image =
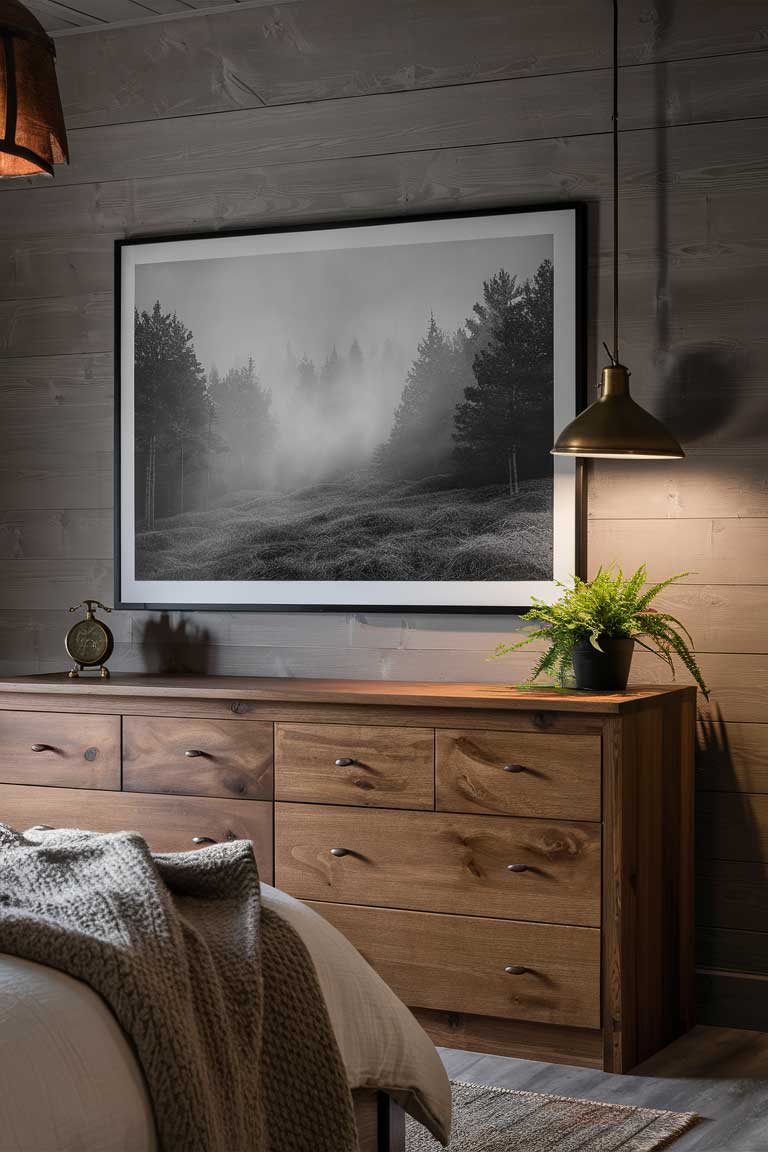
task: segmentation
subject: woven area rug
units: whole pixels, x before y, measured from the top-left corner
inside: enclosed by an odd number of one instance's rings
[[[696,1114],[662,1111],[483,1086],[453,1082],[454,1113],[453,1133],[448,1152],[650,1152],[667,1147],[697,1122]],[[441,1146],[420,1126],[408,1119],[406,1152],[438,1152]]]

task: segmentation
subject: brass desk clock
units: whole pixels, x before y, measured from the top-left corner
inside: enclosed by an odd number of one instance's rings
[[[85,618],[75,623],[67,633],[65,641],[66,651],[75,662],[75,666],[68,673],[69,678],[78,678],[81,671],[99,666],[101,678],[109,678],[110,674],[106,664],[113,651],[114,639],[108,627],[94,616],[94,609],[98,607],[108,613],[113,610],[96,600],[85,600],[80,604],[68,609],[72,612],[85,608]]]

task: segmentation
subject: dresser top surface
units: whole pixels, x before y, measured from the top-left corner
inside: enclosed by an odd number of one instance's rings
[[[28,694],[104,697],[142,697],[241,700],[245,701],[377,705],[523,710],[613,714],[634,710],[660,697],[683,693],[695,694],[695,687],[682,685],[638,686],[623,692],[599,693],[539,689],[526,691],[507,684],[442,683],[281,677],[273,678],[212,676],[114,675],[111,679],[70,679],[64,674],[0,678],[0,704],[3,695]]]

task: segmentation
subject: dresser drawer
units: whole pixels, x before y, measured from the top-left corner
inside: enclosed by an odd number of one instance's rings
[[[275,739],[276,774],[275,793],[277,799],[410,809],[434,809],[434,730],[430,729],[324,724],[277,723]]]
[[[60,713],[0,711],[0,782],[105,789],[120,788],[120,716]]]
[[[515,732],[460,730],[436,731],[436,807],[444,811],[477,812],[597,821],[601,819],[601,743],[599,735],[563,735]]]
[[[123,729],[123,788],[129,791],[259,799],[271,799],[273,787],[273,725],[266,722],[156,717],[126,716]]]
[[[34,825],[45,824],[54,827],[76,827],[99,831],[134,830],[142,834],[153,851],[162,852],[188,851],[205,845],[195,843],[196,838],[204,838],[205,842],[238,839],[252,840],[262,879],[272,883],[272,804],[264,802],[153,795],[134,795],[118,792],[94,792],[81,790],[0,785],[0,820],[22,830]]]
[[[355,946],[395,992],[408,1006],[590,1028],[600,1026],[600,933],[597,929],[511,922],[502,920],[350,906],[311,902],[311,906],[339,929]],[[507,972],[507,967],[524,971]]]
[[[600,925],[600,825],[435,813],[393,812],[279,803],[275,813],[275,869],[277,886],[297,897],[359,905],[372,905],[580,925]]]

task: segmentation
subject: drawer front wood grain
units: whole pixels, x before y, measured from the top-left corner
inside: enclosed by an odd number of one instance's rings
[[[408,1006],[589,1028],[600,1026],[600,933],[596,929],[512,922],[501,920],[311,902],[311,906],[340,930],[355,946]]]
[[[438,729],[436,733],[436,805],[439,810],[600,821],[601,817],[601,741],[597,735],[561,735],[518,732]]]
[[[278,803],[275,810],[276,884],[296,897],[358,905],[371,905],[590,926],[600,924],[601,833],[599,825],[436,813],[360,811],[350,808]]]
[[[77,788],[120,789],[120,717],[116,715],[103,715],[33,712],[0,711],[0,782],[13,784],[46,785]]]
[[[123,788],[130,791],[271,800],[273,787],[273,727],[271,723],[162,717],[126,716],[123,723]]]
[[[277,799],[408,809],[434,809],[434,731],[430,728],[406,728],[351,725],[277,723],[275,738],[276,772],[275,794]]]
[[[252,840],[262,880],[272,883],[272,805],[266,802],[244,801],[161,795],[134,795],[125,793],[0,785],[0,819],[21,830],[36,825],[48,825],[52,827],[76,827],[99,831],[134,830],[142,834],[153,851],[162,852],[191,851],[210,843],[236,839]]]

